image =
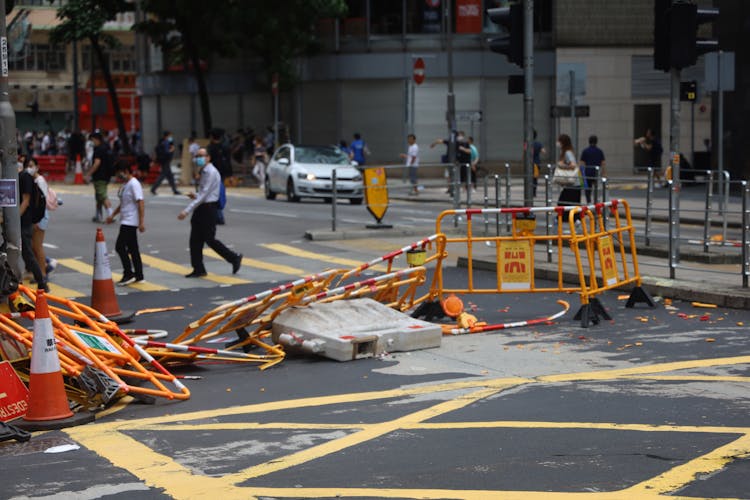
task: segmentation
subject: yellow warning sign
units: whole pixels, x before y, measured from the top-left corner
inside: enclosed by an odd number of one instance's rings
[[[389,200],[388,195],[386,173],[384,168],[380,167],[368,168],[364,170],[365,198],[368,210],[379,224],[387,211]]]
[[[508,240],[506,241],[500,241],[497,252],[498,274],[499,286],[501,290],[527,290],[531,289],[532,268],[533,264],[530,240]]]
[[[604,283],[608,286],[616,284],[618,281],[618,276],[615,258],[615,251],[611,235],[605,235],[598,238],[599,253],[601,264],[602,276]]]

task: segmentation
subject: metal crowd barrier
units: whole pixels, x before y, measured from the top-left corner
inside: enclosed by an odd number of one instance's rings
[[[600,317],[610,319],[596,296],[607,290],[633,284],[634,288],[626,307],[631,307],[638,302],[654,303],[642,288],[630,208],[624,199],[586,206],[565,207],[561,206],[444,210],[436,219],[436,233],[443,233],[443,220],[449,217],[462,216],[466,218],[466,235],[446,236],[446,253],[457,244],[465,254],[467,263],[466,284],[464,288],[450,288],[445,286],[439,264],[431,295],[440,298],[446,294],[550,293],[557,292],[580,294],[581,308],[576,315],[583,327],[599,322]],[[495,285],[488,287],[477,286],[474,279],[474,255],[476,246],[486,244],[495,248],[496,276]],[[556,278],[552,286],[541,286],[536,282],[534,246],[541,242],[551,249],[547,254],[557,265]],[[509,234],[487,235],[474,234],[474,216],[507,215],[511,217],[511,230]],[[536,234],[536,220],[542,214],[547,219],[554,217],[557,229],[551,233],[548,225],[544,234]],[[565,283],[564,272],[565,267],[576,267],[578,278],[578,284]],[[615,223],[609,229],[604,223],[604,215],[607,211]]]

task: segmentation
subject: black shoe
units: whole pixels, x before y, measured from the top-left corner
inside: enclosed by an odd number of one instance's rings
[[[42,290],[46,293],[50,293],[50,289],[48,284],[46,282],[41,284],[37,287],[37,290]]]
[[[157,193],[155,189],[150,189],[151,194],[153,195],[157,195]]]
[[[173,194],[176,195],[182,195],[182,192],[178,190],[176,191],[174,191]]]
[[[117,283],[118,286],[123,286],[128,285],[135,282],[136,280],[135,276],[131,275],[129,276],[123,276]]]
[[[184,276],[187,278],[197,278],[204,277],[208,274],[205,272],[198,272],[194,271]]]
[[[236,274],[240,268],[241,267],[243,255],[238,253],[235,259],[232,263],[232,274]]]
[[[144,281],[144,277],[142,276],[137,276],[136,275],[134,283],[139,283]]]

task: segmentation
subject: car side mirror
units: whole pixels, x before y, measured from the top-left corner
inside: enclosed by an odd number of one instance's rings
[[[280,158],[277,162],[281,165],[287,166],[290,164],[290,160],[287,158]]]

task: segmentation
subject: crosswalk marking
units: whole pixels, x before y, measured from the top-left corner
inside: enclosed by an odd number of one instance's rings
[[[167,260],[147,255],[142,255],[142,260],[144,264],[157,268],[162,271],[169,273],[186,275],[192,271],[192,269],[188,267],[176,264]],[[238,284],[247,284],[252,282],[249,280],[229,276],[220,275],[213,273],[208,273],[203,279],[217,283],[233,285]]]
[[[58,263],[66,267],[87,275],[93,276],[93,266],[84,262],[74,259],[66,258],[64,259],[58,259]],[[139,283],[133,283],[127,286],[143,291],[160,291],[169,290],[169,288],[153,283],[147,281],[143,281]],[[112,272],[112,277],[114,281],[118,281],[122,278],[122,274],[114,272]]]
[[[282,274],[300,277],[310,274],[304,270],[280,264],[276,264],[259,260],[246,257],[243,257],[242,262],[243,266],[257,268]],[[217,253],[210,249],[204,250],[204,255],[217,259],[223,259]]]
[[[297,257],[320,261],[330,264],[336,264],[350,268],[356,267],[362,264],[363,261],[336,257],[328,255],[311,252],[283,244],[275,243],[268,243],[266,244],[261,244],[262,247],[282,253]],[[387,271],[386,267],[382,265],[372,266],[372,269],[383,271]]]

